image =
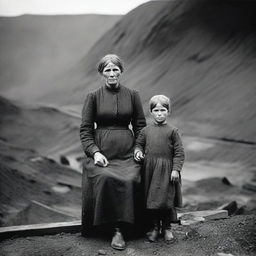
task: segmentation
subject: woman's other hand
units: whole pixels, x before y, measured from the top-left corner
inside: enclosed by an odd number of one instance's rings
[[[142,151],[138,150],[134,152],[134,159],[137,161],[142,161],[140,160],[144,159],[144,155]]]
[[[178,182],[179,180],[179,172],[174,170],[171,172],[171,181],[174,182]]]
[[[97,153],[94,153],[94,164],[102,167],[106,167],[108,164],[109,163],[107,159],[104,155],[99,152],[95,152]]]

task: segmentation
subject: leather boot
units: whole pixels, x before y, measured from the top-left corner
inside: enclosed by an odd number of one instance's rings
[[[163,226],[162,224],[162,230],[164,238],[165,241],[168,242],[173,242],[175,239],[171,230],[171,221],[169,216],[165,216],[167,217],[163,218],[162,222]]]
[[[147,237],[150,242],[157,242],[159,235],[160,226],[159,222],[155,222],[154,225],[153,229],[149,232],[147,233]]]
[[[171,230],[171,226],[167,227],[166,227],[163,229],[164,239],[166,242],[173,242],[175,239]]]
[[[119,228],[115,228],[115,232],[113,238],[112,237],[111,247],[117,250],[124,250],[126,247],[126,245],[122,234]]]

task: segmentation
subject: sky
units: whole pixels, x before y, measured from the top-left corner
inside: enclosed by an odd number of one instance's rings
[[[16,16],[24,14],[43,14],[47,15],[62,14],[85,14],[89,13],[110,14],[125,14],[136,7],[141,4],[150,1],[148,0],[0,0],[0,16]]]

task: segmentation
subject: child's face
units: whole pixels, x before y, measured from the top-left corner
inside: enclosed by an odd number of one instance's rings
[[[160,104],[159,102],[153,109],[152,108],[151,114],[153,117],[156,123],[162,124],[166,123],[166,120],[169,113],[168,109]]]

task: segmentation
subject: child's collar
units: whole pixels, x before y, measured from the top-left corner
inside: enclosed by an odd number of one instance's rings
[[[161,123],[154,122],[155,125],[158,126],[162,126],[167,125],[167,122]]]

